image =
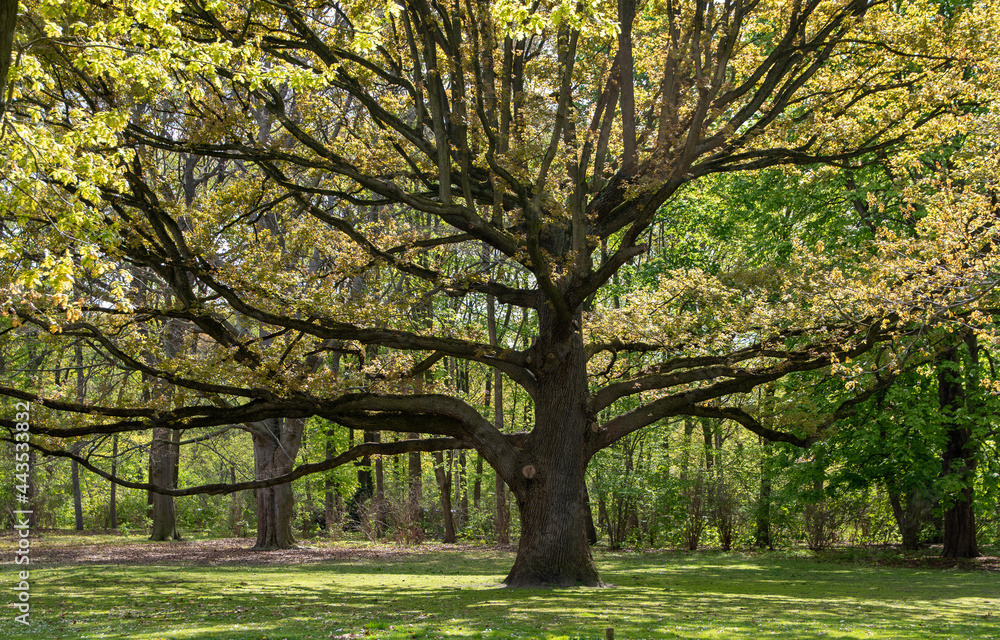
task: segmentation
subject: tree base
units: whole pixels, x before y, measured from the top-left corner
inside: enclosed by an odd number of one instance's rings
[[[172,541],[179,542],[184,540],[178,533],[173,535],[151,535],[149,538],[150,541],[161,541],[163,542]]]
[[[599,580],[586,582],[580,580],[551,582],[546,582],[528,579],[508,579],[504,580],[504,588],[513,589],[541,589],[582,587],[599,588],[610,588],[616,586]]]
[[[579,558],[574,562],[565,562],[560,566],[553,566],[552,558],[546,558],[550,561],[534,562],[519,557],[503,583],[509,588],[555,588],[580,587],[605,587],[609,586],[602,581],[589,555],[589,548],[586,555]]]
[[[295,549],[299,548],[297,544],[292,543],[285,545],[279,545],[277,544],[260,546],[256,545],[249,550],[253,551],[269,551],[280,550]]]

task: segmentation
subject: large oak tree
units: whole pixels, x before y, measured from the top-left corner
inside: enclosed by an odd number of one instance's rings
[[[426,434],[431,438],[363,444],[332,459],[256,483],[171,490],[170,495],[266,486],[368,454],[476,448],[516,496],[522,524],[518,555],[506,581],[510,586],[600,584],[586,534],[585,468],[594,453],[664,418],[683,415],[733,420],[769,439],[809,445],[822,428],[786,433],[729,401],[765,382],[842,363],[888,340],[965,311],[993,286],[986,204],[976,199],[979,222],[937,266],[889,239],[848,261],[821,248],[774,273],[715,277],[696,271],[666,273],[658,284],[607,305],[614,274],[643,253],[658,211],[689,183],[707,175],[785,165],[851,167],[892,157],[901,169],[941,132],[967,131],[988,55],[977,31],[996,13],[982,4],[949,16],[930,3],[853,0],[532,3],[506,2],[159,2],[73,3],[71,21],[52,2],[36,2],[39,43],[8,115],[29,144],[33,127],[90,132],[75,142],[95,159],[70,175],[34,158],[35,174],[73,198],[43,215],[5,214],[12,322],[49,326],[130,369],[174,385],[171,405],[77,403],[7,384],[0,393],[37,402],[51,412],[34,427],[40,448],[54,449],[50,440],[104,432],[296,421],[315,415],[359,429]],[[535,424],[528,433],[503,434],[469,401],[433,382],[434,367],[448,356],[496,369],[532,396]],[[456,297],[484,313],[496,303],[521,310],[534,336],[530,344],[494,344],[479,328],[441,319],[442,297]],[[174,322],[188,327],[194,355],[143,359],[154,346],[139,328]],[[171,304],[144,305],[130,294],[121,265],[169,289]],[[188,206],[171,194],[170,166],[206,177]],[[875,388],[860,389],[816,423],[829,424]],[[359,365],[335,372],[321,362],[335,352]],[[50,246],[48,256],[22,241],[29,232]],[[86,416],[70,427],[58,421],[68,413]]]

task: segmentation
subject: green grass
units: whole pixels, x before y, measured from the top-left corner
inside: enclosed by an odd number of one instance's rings
[[[375,561],[348,560],[286,566],[31,566],[32,624],[28,635],[13,620],[13,608],[0,623],[0,637],[262,640],[351,637],[389,638],[604,638],[604,628],[614,626],[617,638],[909,638],[1000,639],[1000,573],[945,569],[909,569],[815,559],[808,553],[597,553],[603,579],[618,586],[602,589],[506,590],[499,585],[514,556],[508,552],[467,550],[422,552]]]

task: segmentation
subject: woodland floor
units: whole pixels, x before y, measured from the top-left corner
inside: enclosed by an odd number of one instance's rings
[[[425,544],[415,547],[313,539],[292,550],[254,552],[251,539],[221,539],[158,543],[106,533],[78,535],[46,531],[33,540],[31,552],[31,628],[14,623],[14,591],[4,588],[6,616],[0,617],[0,637],[51,638],[266,640],[329,638],[522,638],[603,639],[607,627],[615,627],[617,640],[645,638],[910,638],[1000,639],[1000,558],[994,548],[983,558],[956,561],[939,558],[935,549],[907,555],[892,549],[840,548],[817,553],[801,550],[766,552],[595,551],[595,559],[604,580],[617,586],[606,589],[509,590],[499,583],[514,559],[513,547]],[[14,578],[14,538],[3,535],[0,545],[10,545],[6,570],[8,588]]]

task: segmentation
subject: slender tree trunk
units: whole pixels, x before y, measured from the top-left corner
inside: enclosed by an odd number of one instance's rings
[[[469,512],[469,501],[467,483],[467,456],[465,450],[460,450],[458,453],[457,470],[458,476],[456,484],[456,503],[458,514],[458,519],[457,526],[460,530],[468,520]]]
[[[377,538],[381,539],[384,535],[387,523],[387,508],[385,494],[384,471],[383,461],[382,457],[375,458],[375,493],[374,497],[375,527],[375,534]],[[374,442],[381,442],[382,433],[379,431],[374,432]]]
[[[419,542],[422,538],[419,524],[420,520],[420,505],[422,494],[422,468],[421,453],[412,451],[408,456],[407,481],[408,487],[407,518],[413,534],[413,542]],[[420,438],[420,433],[408,433],[406,438],[415,440]]]
[[[769,459],[771,443],[761,438],[762,444],[758,500],[756,510],[755,543],[757,547],[773,549],[773,541],[771,527],[771,500],[772,486]]]
[[[478,511],[480,505],[482,488],[481,483],[481,479],[484,469],[482,456],[477,452],[476,456],[475,475],[473,486],[473,509]]]
[[[444,456],[442,452],[434,452],[435,466],[435,474],[438,485],[445,532],[443,542],[447,544],[456,543],[456,535],[452,510],[451,495],[451,475],[450,471],[446,473],[444,468],[445,464],[444,460]]]
[[[473,506],[478,511],[482,495],[482,475],[484,470],[483,457],[477,450],[476,455],[476,475],[474,483],[473,496]],[[488,370],[485,379],[485,385],[484,404],[488,409],[492,404],[492,378]],[[492,335],[495,337],[495,321]]]
[[[584,483],[584,492],[586,523],[586,531],[588,543],[591,545],[596,545],[598,541],[598,535],[593,516],[592,508],[589,497],[589,491]]]
[[[520,515],[521,531],[515,563],[505,581],[511,587],[543,586],[602,585],[591,555],[587,529],[587,508],[585,478],[589,447],[586,440],[589,433],[588,386],[584,345],[580,332],[569,323],[557,323],[552,312],[543,309],[539,313],[539,338],[532,350],[533,370],[539,389],[535,410],[535,427],[524,446],[518,475],[507,479],[516,497]]]
[[[41,518],[41,506],[37,499],[38,495],[35,477],[35,473],[30,473],[28,479],[28,488],[27,493],[31,512],[28,516],[28,523],[31,528],[36,528]],[[29,449],[28,456],[29,468],[33,470],[37,469],[37,453],[35,449]]]
[[[78,463],[74,460],[71,463],[71,472],[73,495],[75,526],[75,530],[80,531],[84,530],[82,507],[82,496],[79,475]]]
[[[509,525],[510,518],[507,501],[507,484],[498,470],[496,475],[495,490],[495,516],[494,520],[496,537],[499,544],[510,544]],[[494,369],[493,385],[494,425],[497,430],[502,432],[504,424],[503,405],[503,379],[502,374],[498,369]],[[491,346],[497,346],[498,342],[497,326],[495,311],[495,302],[493,296],[487,296],[487,327]]]
[[[305,419],[268,419],[254,424],[253,437],[255,464],[255,479],[262,480],[282,475],[291,471],[300,445]],[[258,550],[295,547],[295,542],[292,530],[294,515],[294,496],[291,484],[287,483],[256,490],[257,516],[257,539],[254,548]]]
[[[110,529],[118,529],[117,503],[116,494],[117,485],[113,480],[110,484],[109,524]],[[113,479],[117,477],[117,462],[119,434],[115,433],[112,438],[112,442],[113,448],[111,464],[111,475]]]
[[[335,482],[328,476],[324,481],[324,529],[327,534],[333,533],[336,517]],[[325,441],[325,460],[329,462],[335,455],[334,445],[332,441],[334,433],[332,426]]]
[[[82,497],[78,464],[74,459],[71,463],[71,472],[73,496],[75,524],[75,530],[80,531],[84,530],[82,507]],[[75,347],[76,368],[77,376],[77,398],[80,403],[84,402],[86,394],[85,387],[85,377],[83,369],[83,353],[82,346],[78,343]],[[74,453],[79,453],[81,447],[74,447]]]
[[[242,520],[242,502],[241,497],[244,492],[233,492],[231,496],[229,522],[231,530],[234,536],[243,537],[245,533]],[[231,484],[236,484],[236,473],[235,466],[230,466],[229,471],[229,480]]]

